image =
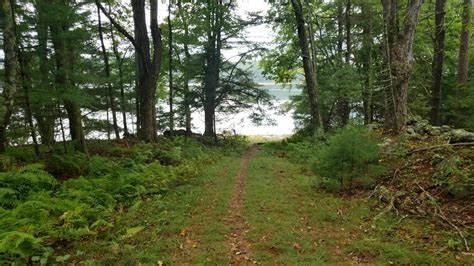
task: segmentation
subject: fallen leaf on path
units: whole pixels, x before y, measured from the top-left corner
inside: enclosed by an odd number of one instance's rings
[[[294,243],[293,246],[295,249],[300,250],[301,249],[301,245],[297,243]]]

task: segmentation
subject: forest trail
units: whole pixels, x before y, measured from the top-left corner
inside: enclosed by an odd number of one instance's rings
[[[115,223],[115,230],[105,238],[98,239],[91,245],[81,245],[75,248],[84,254],[77,261],[93,261],[97,264],[122,265],[294,265],[412,264],[473,264],[465,258],[459,262],[451,254],[438,251],[446,241],[444,231],[435,231],[430,221],[413,218],[388,215],[379,219],[374,219],[381,211],[377,206],[368,202],[366,198],[350,198],[317,190],[314,186],[316,178],[306,166],[292,161],[286,154],[268,147],[254,145],[243,154],[228,154],[208,164],[199,177],[179,187],[162,197],[144,203],[139,210],[128,212]],[[123,238],[124,231],[138,227],[144,229],[131,237]]]
[[[257,263],[252,260],[250,252],[250,243],[247,241],[246,236],[249,231],[249,226],[244,215],[244,205],[246,188],[247,178],[247,174],[249,162],[252,158],[261,148],[260,146],[255,144],[246,153],[241,160],[239,170],[236,177],[236,184],[229,205],[229,216],[227,221],[232,231],[227,235],[227,239],[231,254],[229,263],[232,265],[240,264],[244,262],[250,262]]]

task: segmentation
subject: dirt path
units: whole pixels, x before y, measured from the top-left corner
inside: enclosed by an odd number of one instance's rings
[[[256,263],[256,261],[252,260],[249,250],[251,244],[247,241],[246,236],[249,230],[249,225],[246,220],[244,214],[244,206],[247,177],[247,172],[250,159],[261,149],[259,145],[253,145],[241,160],[240,167],[236,177],[236,185],[229,204],[229,214],[227,220],[232,232],[227,237],[227,241],[230,251],[229,265],[234,265]]]

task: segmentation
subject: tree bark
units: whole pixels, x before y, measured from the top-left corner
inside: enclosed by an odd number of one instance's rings
[[[114,89],[110,81],[110,67],[108,54],[104,42],[103,31],[103,27],[102,25],[100,8],[97,5],[98,24],[100,41],[104,64],[104,73],[107,80],[107,84],[108,100],[112,116],[112,123],[116,140],[120,139],[120,134],[117,119],[115,101],[114,93]]]
[[[181,0],[177,1],[178,10],[179,10],[178,14],[181,14],[181,19],[183,23],[184,33],[184,54],[185,58],[184,63],[186,69],[184,70],[183,77],[184,78],[183,85],[184,100],[185,124],[186,133],[189,137],[192,133],[191,125],[192,121],[190,104],[191,104],[190,94],[189,81],[190,80],[189,73],[189,69],[188,65],[190,64],[191,59],[191,55],[189,50],[189,46],[187,41],[189,38],[189,33],[188,24],[186,18],[182,13],[182,9]]]
[[[346,5],[344,14],[345,24],[345,37],[346,49],[344,54],[345,56],[345,64],[350,68],[351,61],[352,47],[351,14],[352,5],[351,0],[346,0]],[[338,110],[341,126],[344,127],[349,122],[350,112],[350,105],[349,100],[345,92],[344,92],[340,99],[339,98]]]
[[[461,86],[467,84],[469,76],[469,56],[470,34],[471,16],[472,4],[471,0],[464,0],[463,8],[462,21],[462,25],[460,39],[459,57],[458,68],[458,84]]]
[[[431,120],[431,124],[436,125],[440,125],[441,123],[440,115],[441,109],[442,87],[441,89],[442,79],[442,74],[444,57],[445,37],[445,30],[444,21],[446,0],[436,0],[435,15],[435,25],[434,48],[434,52],[432,64],[432,73],[431,96],[431,111],[430,116]]]
[[[373,118],[372,103],[372,77],[373,73],[372,60],[373,45],[372,26],[372,8],[370,4],[362,4],[362,16],[365,21],[363,23],[363,32],[362,49],[363,53],[362,58],[362,66],[365,77],[363,92],[364,125],[367,125],[371,123]]]
[[[118,50],[117,43],[115,39],[113,29],[111,24],[110,32],[111,34],[113,52],[118,66],[119,83],[120,93],[120,100],[122,112],[123,128],[124,132],[124,136],[128,136],[129,134],[127,122],[126,107],[126,103],[124,83],[123,76],[123,62],[124,58],[122,58]]]
[[[149,23],[150,27],[152,47],[150,47],[150,39],[148,33],[146,21],[145,0],[131,0],[134,24],[134,37],[129,33],[116,21],[112,17],[98,1],[96,0],[97,5],[119,32],[125,36],[134,46],[137,59],[138,87],[137,91],[138,97],[137,108],[138,106],[137,122],[139,139],[146,142],[154,142],[157,138],[156,109],[156,86],[160,73],[163,51],[162,37],[157,18],[158,14],[158,5],[157,0],[150,0],[150,19]]]
[[[36,50],[39,61],[39,71],[40,81],[39,88],[41,92],[53,94],[52,87],[49,76],[49,66],[47,42],[48,42],[48,16],[46,13],[47,3],[43,0],[37,0],[35,8],[37,13],[37,24],[36,28],[38,41],[38,45]],[[41,139],[41,143],[49,146],[55,143],[55,132],[56,104],[54,99],[51,96],[49,104],[44,102],[38,103],[38,108],[33,109],[33,113],[38,125],[38,129]]]
[[[2,94],[3,98],[4,111],[0,119],[0,152],[4,152],[8,144],[7,133],[6,131],[11,121],[11,116],[13,112],[14,102],[15,95],[18,87],[18,73],[19,65],[18,56],[16,51],[17,47],[17,42],[15,30],[15,23],[13,15],[13,6],[10,0],[4,0],[1,4],[1,12],[3,15],[3,34],[4,56],[4,63],[5,71],[4,86]]]
[[[385,132],[391,134],[399,134],[405,126],[408,114],[408,106],[407,102],[408,94],[408,87],[413,58],[413,52],[412,48],[420,9],[423,0],[409,0],[403,22],[400,26],[399,19],[399,11],[398,0],[382,0],[384,12],[384,22],[386,30],[386,48],[388,51],[386,52],[389,74],[390,83],[386,90],[387,100],[385,114]]]
[[[40,151],[35,128],[32,116],[32,110],[30,98],[31,84],[33,83],[31,79],[31,73],[27,73],[28,63],[29,65],[29,59],[26,58],[24,54],[23,49],[19,49],[18,51],[19,67],[23,90],[24,94],[25,104],[25,115],[28,126],[33,143],[35,154],[38,158],[40,155]]]
[[[310,129],[312,134],[314,135],[317,133],[318,129],[322,127],[322,119],[320,110],[316,76],[315,62],[316,62],[314,57],[312,60],[309,48],[309,43],[308,34],[306,29],[304,16],[300,0],[291,0],[291,2],[295,15],[300,49],[303,60],[303,66],[305,74],[306,88],[310,105],[310,110],[311,122]]]
[[[171,18],[171,6],[172,2],[170,1],[168,4],[168,22],[169,44],[169,51],[168,55],[169,71],[169,105],[169,123],[170,131],[171,135],[174,135],[174,120],[173,99],[173,46],[173,30]]]
[[[221,34],[222,12],[218,6],[221,2],[212,0],[207,2],[209,12],[206,16],[208,25],[207,40],[205,51],[206,61],[203,94],[204,102],[203,102],[205,117],[205,130],[204,135],[210,137],[216,137],[215,121],[216,95],[217,88],[219,85],[221,58],[221,47],[222,49]]]
[[[62,23],[57,21],[52,21],[49,26],[50,28],[53,45],[55,51],[56,67],[56,77],[58,86],[62,91],[67,93],[68,90],[75,89],[73,84],[70,62],[67,60],[72,57],[68,53],[71,48],[66,47],[66,43],[63,39],[64,32]],[[87,148],[85,140],[85,136],[83,130],[80,106],[78,103],[70,99],[63,99],[64,105],[67,112],[71,137],[74,143],[75,148],[79,151],[87,154]]]

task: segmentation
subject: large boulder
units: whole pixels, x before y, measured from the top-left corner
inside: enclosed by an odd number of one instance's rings
[[[455,129],[450,132],[450,143],[472,142],[474,142],[474,133],[472,132],[467,131],[463,129]]]

